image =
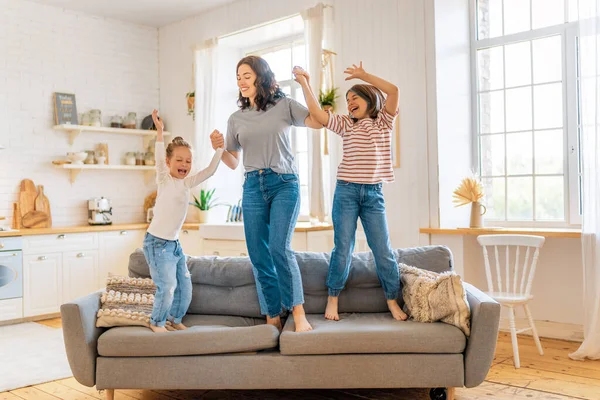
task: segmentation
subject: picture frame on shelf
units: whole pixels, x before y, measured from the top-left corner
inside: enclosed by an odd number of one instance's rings
[[[55,92],[53,96],[54,111],[55,121],[55,125],[69,124],[72,125],[78,125],[78,116],[77,112],[75,94]]]

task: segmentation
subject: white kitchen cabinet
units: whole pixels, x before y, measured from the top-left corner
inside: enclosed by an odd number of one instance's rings
[[[62,301],[62,253],[56,253],[52,254],[48,254],[28,255],[23,257],[23,282],[24,286],[23,297],[23,313],[25,317],[54,313],[58,312]]]
[[[142,248],[145,230],[122,230],[120,231],[99,232],[99,275],[98,288],[105,287],[106,279],[109,274],[114,275],[128,276],[129,256],[138,248]]]
[[[23,243],[23,253],[35,254],[49,252],[75,251],[92,250],[96,250],[98,247],[98,237],[96,233],[67,233],[63,234],[24,236]]]
[[[239,240],[226,240],[204,239],[203,242],[203,254],[207,256],[211,256],[211,255],[223,257],[236,256],[247,256],[248,252],[245,241]]]
[[[70,252],[63,253],[62,278],[62,303],[68,302],[91,293],[99,289],[99,283],[98,250],[90,250],[92,251]]]
[[[179,235],[179,240],[184,253],[189,256],[199,256],[203,255],[203,240],[201,235],[198,230],[191,230],[183,229]]]

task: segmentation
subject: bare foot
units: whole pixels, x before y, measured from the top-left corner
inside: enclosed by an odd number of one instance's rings
[[[154,325],[151,324],[150,327],[151,330],[156,333],[160,333],[167,332],[167,330],[164,326],[162,327],[161,327]]]
[[[387,300],[388,307],[394,319],[401,321],[405,321],[408,319],[408,315],[401,309],[396,300]]]
[[[302,305],[294,306],[292,312],[294,318],[295,326],[295,332],[305,332],[310,331],[313,329],[307,320],[304,309]]]
[[[180,323],[176,324],[172,323],[172,327],[176,330],[185,330],[189,328],[184,325],[185,324]]]
[[[275,326],[280,332],[282,331],[283,327],[282,328],[281,318],[278,316],[274,318],[270,318],[268,315],[266,318],[266,322],[267,324]]]
[[[328,296],[327,304],[325,312],[325,318],[329,320],[339,321],[338,306],[338,297],[330,296]]]

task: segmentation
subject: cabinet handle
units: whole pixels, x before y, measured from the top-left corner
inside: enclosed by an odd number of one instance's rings
[[[59,236],[58,234],[57,239],[62,240],[66,239],[66,235],[62,234],[60,235]]]
[[[215,252],[214,250],[213,255],[219,256],[220,254],[220,252],[216,251]]]
[[[45,256],[40,256],[39,255],[38,260],[43,261],[47,259],[47,257]]]
[[[247,253],[243,252],[242,253],[241,251],[240,256],[247,256]]]
[[[120,235],[123,236],[127,235],[129,233],[126,231],[120,231]]]
[[[0,253],[0,257],[15,257],[18,255],[15,253],[2,253],[1,255]]]
[[[82,258],[85,257],[85,253],[78,253],[77,256],[78,258]]]
[[[4,244],[0,242],[0,249],[2,249],[6,246]]]
[[[189,234],[188,230],[183,230],[183,234]]]

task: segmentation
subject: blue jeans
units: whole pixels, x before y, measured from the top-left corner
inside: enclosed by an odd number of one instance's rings
[[[335,191],[333,203],[332,217],[334,228],[334,247],[331,257],[327,279],[328,295],[337,297],[345,286],[350,270],[350,265],[354,248],[357,220],[360,216],[368,244],[372,251],[375,261],[377,274],[387,299],[397,299],[400,290],[399,269],[390,243],[386,217],[384,198],[381,189],[383,184],[359,184],[338,180]]]
[[[191,302],[192,292],[191,276],[186,264],[186,259],[178,240],[165,240],[146,233],[143,244],[144,255],[149,266],[150,274],[157,288],[151,318],[151,324],[160,327],[164,326],[168,317],[175,324],[181,323],[183,317],[186,313]]]
[[[261,313],[273,318],[281,314],[283,308],[290,310],[297,305],[303,304],[304,300],[301,276],[294,252],[291,247],[291,241],[300,207],[300,191],[297,174],[279,174],[269,169],[265,169],[246,173],[242,202],[246,242],[255,277]]]

